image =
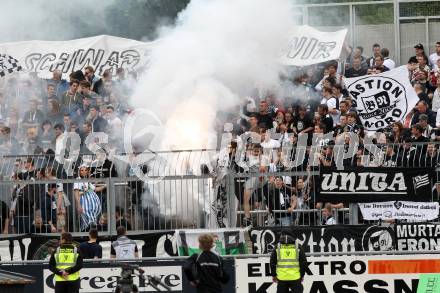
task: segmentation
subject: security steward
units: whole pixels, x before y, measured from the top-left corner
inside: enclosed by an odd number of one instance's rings
[[[277,293],[288,293],[286,292],[302,293],[304,289],[302,283],[306,270],[307,262],[305,254],[303,250],[295,244],[295,241],[290,235],[282,234],[276,248],[272,252],[270,258],[271,273],[273,278],[273,282],[278,283],[277,288]]]
[[[61,234],[60,246],[56,250],[51,256],[49,262],[49,268],[55,275],[55,293],[78,293],[80,288],[80,276],[79,272],[83,265],[83,260],[76,248],[72,243],[72,235],[66,232]]]

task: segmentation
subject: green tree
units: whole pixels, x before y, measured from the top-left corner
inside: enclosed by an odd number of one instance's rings
[[[170,25],[174,23],[179,12],[183,10],[190,1],[188,0],[136,0],[120,1],[120,0],[107,7],[105,12],[106,18],[106,24],[111,35],[135,39],[154,39],[157,35],[157,29],[162,25]]]

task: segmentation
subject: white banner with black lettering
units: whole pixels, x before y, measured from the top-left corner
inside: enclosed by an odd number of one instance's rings
[[[333,32],[323,32],[306,25],[296,27],[289,40],[287,47],[282,51],[281,62],[286,65],[301,66],[305,66],[332,60],[339,59],[347,31],[347,29],[345,29]]]
[[[135,40],[103,35],[94,37],[63,41],[29,41],[5,43],[0,44],[0,77],[17,71],[32,72],[37,72],[40,77],[50,77],[50,72],[56,69],[60,70],[67,75],[72,72],[80,70],[89,65],[95,68],[96,73],[101,76],[105,70],[111,70],[114,75],[117,68],[123,68],[128,72],[136,70],[147,65],[151,49],[154,42],[149,43],[141,42]]]
[[[333,256],[309,257],[303,283],[305,293],[335,293],[350,292],[354,293],[377,292],[417,292],[418,282],[421,273],[437,273],[435,266],[440,263],[440,255],[390,255],[356,256]],[[273,293],[277,292],[277,284],[272,282],[268,257],[241,259],[236,257],[236,292],[245,293],[256,293],[260,292]]]
[[[426,221],[438,218],[439,212],[439,202],[421,202],[399,201],[389,201],[387,202],[365,203],[359,204],[364,220],[385,220],[390,219],[403,220]]]
[[[344,82],[350,95],[353,99],[361,121],[363,126],[366,130],[373,131],[382,129],[396,122],[404,120],[406,116],[415,106],[419,99],[409,80],[409,74],[406,66],[401,66],[396,69],[379,74],[344,79]]]

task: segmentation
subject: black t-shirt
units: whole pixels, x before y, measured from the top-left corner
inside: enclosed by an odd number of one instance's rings
[[[321,121],[326,127],[325,133],[327,133],[333,131],[333,121],[332,117],[328,114],[322,118]]]
[[[95,242],[92,243],[88,242],[84,242],[80,244],[79,249],[81,255],[83,259],[92,259],[96,257],[98,258],[102,258],[102,246]]]
[[[296,128],[298,133],[310,127],[313,127],[313,123],[311,118],[307,115],[305,115],[304,118],[300,118],[299,116],[295,117],[294,121],[293,122],[294,127]]]
[[[363,68],[361,68],[358,70],[357,70],[353,68],[350,68],[345,71],[345,77],[349,78],[363,76],[367,74],[367,69]]]
[[[122,218],[116,221],[116,227],[123,226],[127,230],[131,230],[131,224],[124,218]]]
[[[262,114],[258,113],[257,116],[258,122],[258,126],[263,127],[264,127],[267,129],[272,129],[273,127],[273,115],[269,114]]]

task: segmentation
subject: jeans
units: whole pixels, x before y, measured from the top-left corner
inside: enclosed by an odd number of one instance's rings
[[[290,226],[292,222],[292,219],[290,215],[288,216],[286,216],[278,218],[278,220],[281,226]]]

